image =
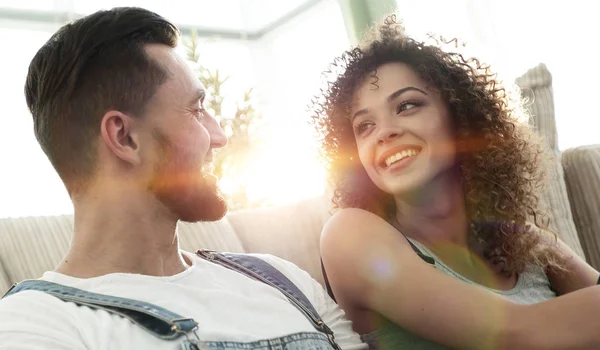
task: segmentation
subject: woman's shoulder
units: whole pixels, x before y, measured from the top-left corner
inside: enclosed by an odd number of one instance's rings
[[[323,229],[320,247],[323,266],[338,302],[346,307],[369,308],[365,298],[373,280],[373,276],[377,274],[379,266],[377,262],[392,255],[401,254],[398,250],[403,249],[391,241],[398,241],[409,245],[405,239],[399,240],[400,235],[390,224],[380,217],[368,211],[354,208],[338,210],[326,223]]]
[[[391,226],[385,220],[373,213],[363,209],[355,208],[345,208],[339,210],[329,218],[324,227],[324,232],[335,232],[341,229],[344,230],[359,231],[366,226],[370,227],[370,226],[374,225],[377,227]]]
[[[345,208],[338,211],[328,219],[323,228],[321,236],[321,242],[322,248],[332,245],[339,249],[340,244],[344,244],[349,248],[348,244],[355,243],[355,245],[360,246],[370,241],[373,242],[374,238],[385,232],[395,231],[395,229],[386,221],[380,217],[366,210],[355,208]]]
[[[412,251],[406,239],[387,221],[375,214],[362,209],[352,208],[338,210],[325,224],[321,236],[321,251],[323,259],[331,264],[336,262],[345,269],[361,261],[357,256],[378,256],[390,249],[401,249],[405,248]]]

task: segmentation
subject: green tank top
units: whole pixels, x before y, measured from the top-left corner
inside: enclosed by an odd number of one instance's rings
[[[555,298],[556,294],[551,290],[550,283],[545,273],[541,268],[533,266],[528,267],[525,272],[521,273],[518,277],[516,285],[511,290],[498,290],[485,287],[477,284],[457,273],[445,264],[427,248],[418,242],[408,238],[410,242],[420,250],[421,254],[430,258],[435,268],[448,275],[462,280],[468,283],[477,285],[503,296],[514,302],[522,304],[532,304]],[[447,349],[437,344],[419,337],[403,329],[389,320],[384,320],[382,326],[376,330],[370,333],[361,336],[364,342],[369,344],[369,349],[387,350],[394,349],[428,350]]]

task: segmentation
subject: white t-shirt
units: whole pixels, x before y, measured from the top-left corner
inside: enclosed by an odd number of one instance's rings
[[[187,252],[183,252],[192,262],[192,266],[183,272],[173,276],[161,277],[121,273],[116,273],[88,279],[75,278],[54,272],[46,272],[41,279],[97,293],[138,300],[154,304],[185,317],[194,319],[199,325],[197,333],[202,341],[216,341],[249,342],[280,337],[301,332],[317,332],[309,320],[276,289],[221,266],[207,261]],[[96,310],[60,300],[43,292],[35,291],[23,291],[0,300],[0,349],[43,349],[47,350],[82,349],[105,350],[130,349],[181,349],[180,341],[163,341],[126,319],[102,310]],[[291,263],[270,255],[256,255],[286,275],[308,298],[327,325],[334,331],[336,340],[342,349],[367,349],[357,334],[352,331],[350,321],[346,320],[343,312],[329,297],[322,287],[307,273]]]

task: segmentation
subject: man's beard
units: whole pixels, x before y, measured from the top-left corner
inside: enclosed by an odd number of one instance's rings
[[[214,221],[221,219],[227,212],[226,202],[219,192],[216,177],[200,167],[188,167],[179,157],[171,142],[159,130],[155,130],[153,134],[159,145],[159,161],[149,182],[149,190],[155,194],[156,198],[168,208],[179,220],[187,222]]]

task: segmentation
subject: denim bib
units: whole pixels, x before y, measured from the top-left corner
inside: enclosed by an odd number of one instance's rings
[[[198,250],[196,254],[203,259],[225,267],[273,287],[280,291],[314,326],[318,333],[298,333],[281,337],[246,343],[223,341],[201,341],[197,335],[198,323],[193,319],[184,317],[156,305],[131,299],[117,297],[95,293],[42,280],[27,280],[14,285],[3,297],[27,290],[34,290],[47,293],[66,302],[70,302],[95,309],[100,309],[124,317],[153,335],[161,339],[171,341],[180,341],[182,350],[226,350],[249,349],[269,350],[273,349],[286,350],[312,349],[317,350],[340,350],[335,340],[333,332],[323,321],[306,296],[281,272],[263,260],[254,256],[239,254],[220,253],[207,250]]]

